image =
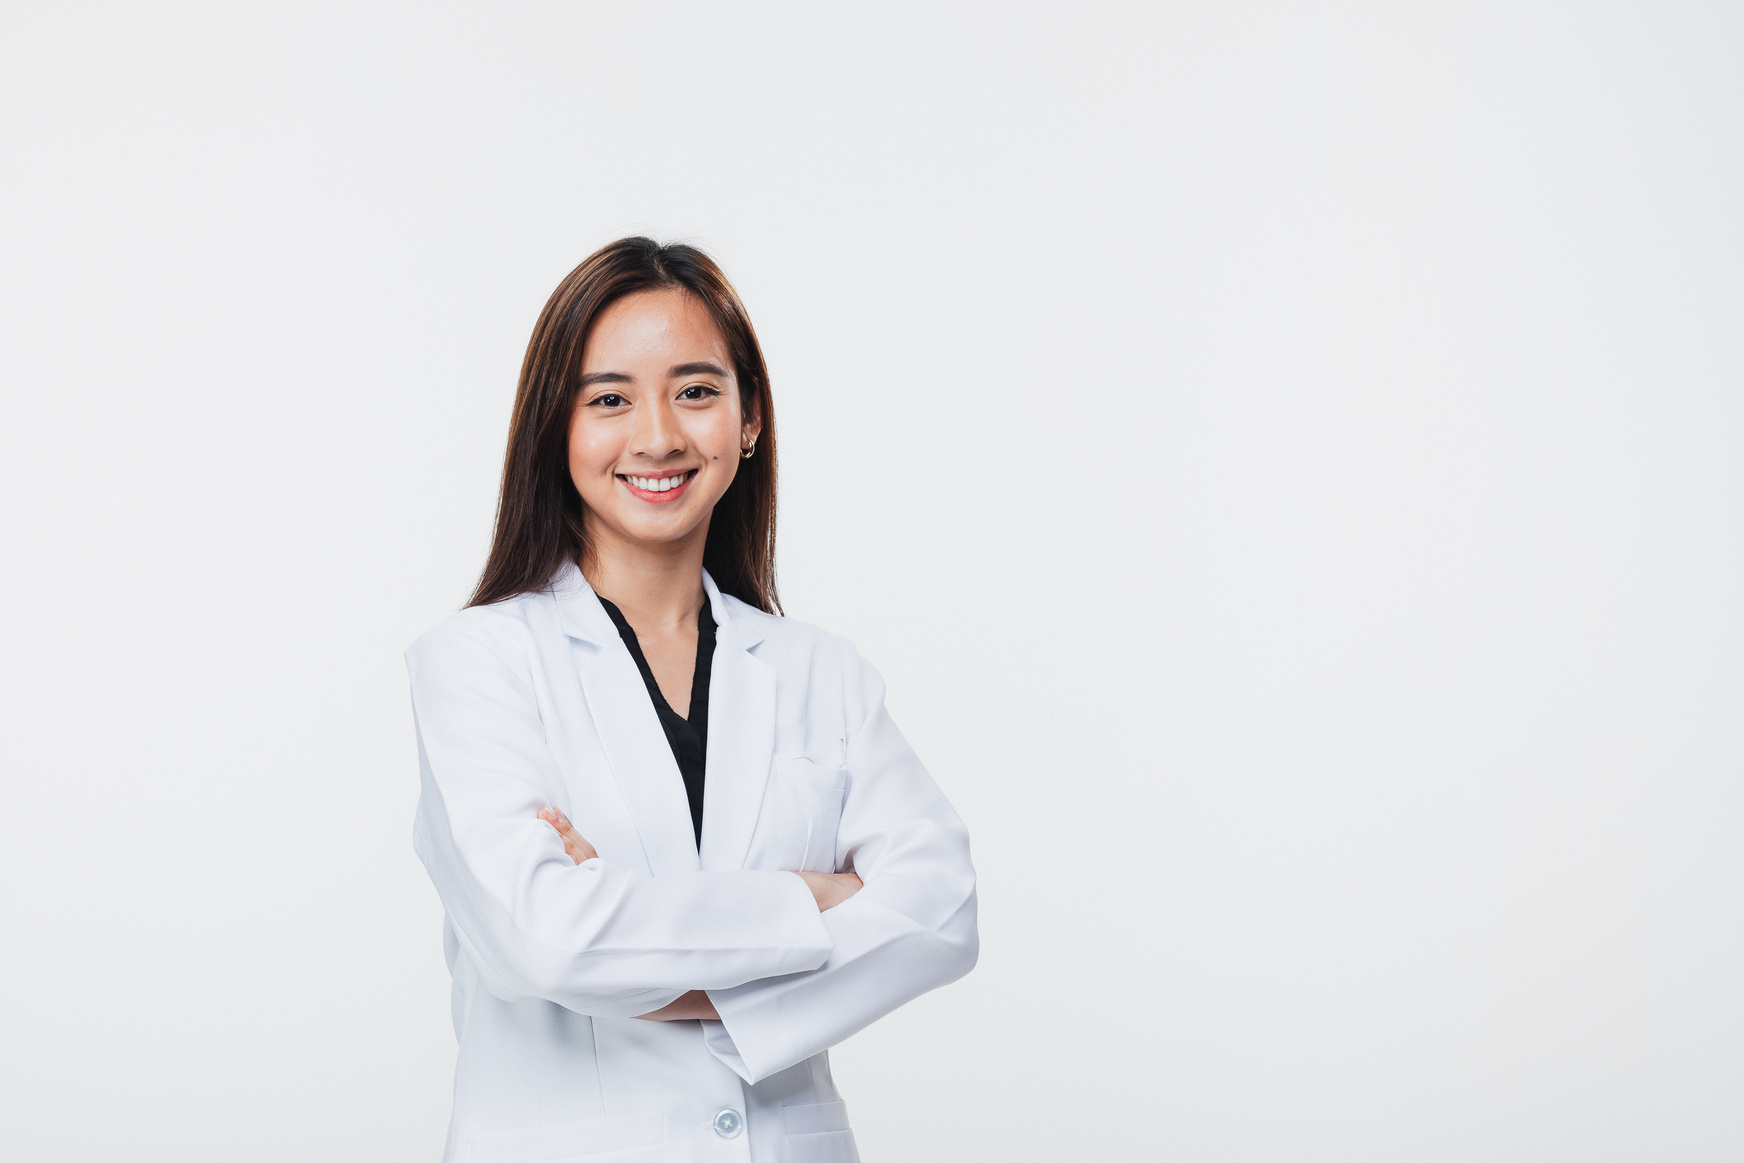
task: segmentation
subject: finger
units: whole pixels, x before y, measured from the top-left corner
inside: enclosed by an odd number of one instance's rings
[[[572,827],[571,823],[565,814],[559,808],[552,806],[546,806],[539,809],[536,814],[540,818],[557,827],[564,828]]]
[[[592,852],[593,848],[589,841],[566,822],[564,828],[560,830],[560,834],[565,837],[566,842],[574,844],[585,850]]]
[[[572,823],[560,809],[550,808],[541,813],[541,818],[545,818],[564,837],[580,838]]]
[[[573,825],[561,811],[555,808],[548,807],[542,809],[537,813],[538,817],[556,830],[559,835],[565,838],[566,842],[572,839],[582,839],[574,829]]]
[[[565,851],[576,865],[598,856],[597,852],[589,842],[575,830],[573,824],[561,810],[554,807],[547,806],[537,811],[537,817],[552,827],[559,837],[564,846]]]
[[[581,845],[585,843],[571,831],[567,833],[554,822],[541,816],[542,820],[553,828],[563,846],[565,853],[571,858],[573,862],[579,864],[586,858],[581,852]]]

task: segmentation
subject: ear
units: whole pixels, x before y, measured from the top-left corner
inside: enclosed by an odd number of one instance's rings
[[[741,428],[741,440],[753,440],[760,436],[762,429],[762,419],[757,402],[754,397],[750,404],[743,412]]]

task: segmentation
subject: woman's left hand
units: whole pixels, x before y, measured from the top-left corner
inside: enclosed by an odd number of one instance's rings
[[[664,1021],[681,1020],[719,1020],[719,1015],[707,993],[701,990],[692,990],[662,1008],[635,1017],[642,1020]]]

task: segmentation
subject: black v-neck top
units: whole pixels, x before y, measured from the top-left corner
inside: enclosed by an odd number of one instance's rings
[[[678,766],[687,794],[697,846],[699,851],[702,831],[708,719],[709,686],[715,642],[716,625],[706,596],[698,615],[697,649],[688,717],[681,717],[669,706],[653,675],[633,629],[617,606],[601,596],[599,601],[614,623],[638,667]]]

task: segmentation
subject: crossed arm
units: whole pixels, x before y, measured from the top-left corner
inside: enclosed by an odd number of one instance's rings
[[[862,880],[853,872],[829,874],[806,871],[794,873],[804,880],[811,891],[821,913],[850,898],[864,886]],[[670,1003],[648,1013],[636,1015],[639,1019],[661,1021],[705,1019],[718,1021],[719,1015],[705,991],[692,990]],[[554,829],[562,840],[566,854],[578,865],[598,855],[592,845],[578,833],[564,813],[555,807],[544,807],[537,813],[538,817]]]
[[[965,827],[884,710],[882,679],[844,645],[844,703],[866,713],[850,714],[840,766],[848,774],[835,848],[855,873],[798,873],[807,897],[779,870],[750,868],[659,877],[599,856],[573,824],[557,815],[552,789],[568,785],[548,742],[527,668],[479,637],[487,628],[467,623],[433,631],[408,651],[422,784],[412,840],[443,901],[454,937],[492,996],[511,1002],[537,998],[594,1017],[707,1018],[701,1031],[711,1054],[753,1084],[842,1041],[905,1003],[970,971],[978,953],[975,883]],[[565,869],[539,825],[551,828],[571,864]]]

